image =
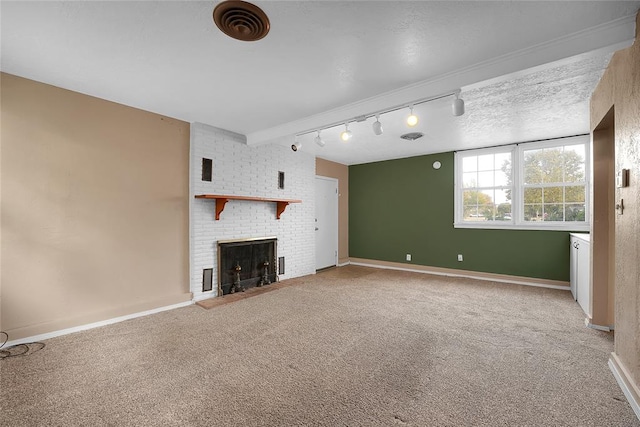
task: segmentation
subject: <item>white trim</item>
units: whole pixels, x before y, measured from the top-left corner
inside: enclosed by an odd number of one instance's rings
[[[477,229],[500,229],[519,230],[554,231],[577,232],[586,232],[590,231],[590,225],[588,224],[577,226],[572,222],[570,226],[566,223],[562,224],[546,222],[547,223],[540,222],[533,226],[523,224],[519,225],[507,223],[508,224],[500,224],[499,222],[487,221],[480,221],[477,223],[468,222],[460,223],[454,223],[454,228]]]
[[[636,396],[638,393],[634,393],[632,383],[629,383],[629,378],[625,371],[624,367],[620,364],[615,353],[611,353],[611,357],[609,358],[608,365],[613,375],[628,401],[637,418],[640,419],[640,401],[636,400]]]
[[[338,267],[343,267],[349,265],[351,263],[348,259],[348,261],[342,263],[338,263],[337,266]]]
[[[190,300],[185,302],[174,304],[140,312],[105,320],[87,324],[60,330],[19,339],[7,341],[3,347],[7,347],[19,344],[40,341],[77,332],[109,325],[116,323],[161,312],[192,305],[194,301]]]
[[[614,328],[611,326],[605,326],[594,324],[588,317],[586,318],[585,319],[585,326],[592,329],[607,332],[611,332]]]
[[[188,173],[189,179],[188,183],[189,185],[188,208],[188,228],[189,232],[188,236],[189,250],[189,285],[191,291],[191,283],[194,276],[195,264],[194,260],[195,248],[193,210],[195,191],[194,179],[193,175],[194,171],[194,149],[196,137],[196,129],[199,125],[196,123],[190,123],[189,162],[189,169]],[[195,301],[194,295],[192,293],[192,300]]]
[[[422,269],[408,268],[377,264],[374,262],[363,262],[349,261],[349,264],[353,265],[377,268],[429,274],[451,277],[461,277],[487,281],[521,285],[553,289],[570,291],[570,286],[565,286],[548,284],[525,280],[516,276],[512,276],[500,275],[505,277],[486,276],[485,274],[495,274],[452,269],[446,272],[444,271],[433,270],[426,266]]]

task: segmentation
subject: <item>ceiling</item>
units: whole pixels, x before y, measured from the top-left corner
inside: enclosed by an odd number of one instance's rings
[[[442,1],[256,1],[271,20],[271,32],[258,42],[243,42],[229,38],[216,28],[211,16],[217,1],[65,2],[0,2],[1,71],[191,122],[200,122],[246,135],[248,145],[271,143],[291,145],[295,134],[311,133],[299,137],[304,152],[347,165],[387,159],[572,135],[589,132],[588,99],[614,51],[632,43],[640,1]],[[385,134],[376,137],[371,130],[373,119],[349,124],[355,138],[345,144],[337,138],[342,125],[321,132],[326,144],[322,149],[314,144],[315,130],[431,97],[447,94],[460,88],[467,107],[465,116],[452,117],[450,96],[415,106],[421,122],[412,130],[402,123],[409,110],[404,108],[381,116]],[[400,134],[418,130],[426,136],[413,142],[400,139]]]

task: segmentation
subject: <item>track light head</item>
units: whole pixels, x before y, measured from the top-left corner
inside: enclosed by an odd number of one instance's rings
[[[291,149],[295,152],[296,152],[302,147],[302,143],[298,141],[297,142],[297,138],[295,141],[294,139],[294,144],[291,145]]]
[[[408,116],[406,121],[408,126],[412,127],[416,126],[418,122],[418,118],[413,112],[413,105],[411,105],[410,108],[410,115]]]
[[[464,100],[463,100],[459,98],[460,94],[460,90],[458,90],[455,94],[455,99],[453,99],[452,104],[452,112],[454,116],[461,116],[465,113],[465,109]]]
[[[376,121],[372,124],[372,128],[375,135],[382,135],[383,133],[383,129],[382,124],[379,120],[379,114],[378,114],[374,117],[376,117]]]
[[[317,131],[317,135],[315,138],[315,142],[318,146],[323,147],[325,146],[325,141],[323,141],[320,135],[320,130]]]
[[[340,139],[345,142],[346,142],[350,140],[352,136],[352,132],[348,129],[348,123],[345,123],[345,130],[340,133]]]

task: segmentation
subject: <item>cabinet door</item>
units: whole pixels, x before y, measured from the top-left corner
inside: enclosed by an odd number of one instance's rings
[[[578,239],[571,236],[570,243],[570,287],[572,295],[574,300],[577,300],[577,290],[578,272],[577,268],[578,260]]]
[[[577,301],[587,315],[591,318],[590,293],[591,295],[590,284],[590,243],[579,239],[577,271]]]

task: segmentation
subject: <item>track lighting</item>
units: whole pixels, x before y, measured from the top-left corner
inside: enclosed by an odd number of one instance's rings
[[[418,124],[418,118],[413,112],[413,105],[411,105],[410,108],[410,115],[408,116],[406,121],[408,126],[413,127]]]
[[[465,105],[464,100],[460,98],[461,88],[448,92],[426,98],[415,100],[410,104],[401,104],[384,109],[346,119],[344,122],[335,122],[319,128],[306,130],[295,135],[294,143],[291,147],[293,151],[297,151],[302,147],[302,143],[298,141],[298,137],[317,132],[314,142],[320,147],[325,147],[325,142],[321,136],[321,131],[334,128],[339,126],[343,123],[345,127],[343,131],[339,133],[340,140],[346,142],[350,140],[353,135],[349,128],[349,123],[361,123],[375,116],[375,120],[372,124],[373,133],[378,136],[383,134],[383,127],[380,118],[381,115],[397,111],[403,110],[408,107],[411,113],[406,117],[406,124],[410,127],[415,127],[420,120],[413,110],[415,105],[425,104],[433,101],[455,96],[452,102],[452,114],[455,116],[460,116],[465,114]],[[413,132],[408,135],[413,135],[419,133]]]
[[[465,112],[464,100],[463,100],[459,98],[460,94],[460,90],[459,90],[455,92],[455,99],[453,99],[452,104],[452,112],[454,116],[462,116]]]
[[[352,137],[352,133],[348,128],[348,123],[345,123],[345,130],[340,133],[340,137],[342,141],[346,142]]]
[[[372,128],[375,135],[382,135],[383,133],[383,129],[382,124],[379,120],[379,114],[377,114],[375,115],[376,121],[372,124]]]

